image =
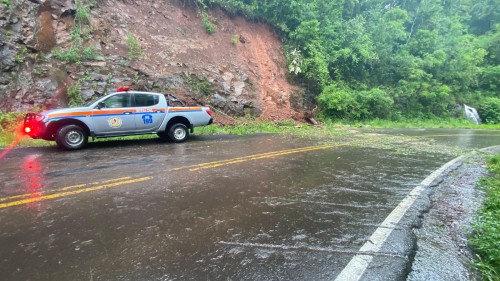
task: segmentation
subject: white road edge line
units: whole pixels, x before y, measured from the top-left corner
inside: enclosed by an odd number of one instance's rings
[[[381,248],[392,232],[394,228],[424,190],[425,188],[429,187],[431,183],[452,166],[463,159],[463,155],[450,161],[431,174],[412,190],[388,216],[380,226],[375,231],[364,245],[360,249],[358,254],[351,259],[351,260],[338,276],[336,277],[335,281],[356,281],[360,280],[366,270],[374,257],[370,253],[378,252]]]

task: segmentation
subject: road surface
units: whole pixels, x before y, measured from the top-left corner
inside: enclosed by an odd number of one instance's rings
[[[359,252],[377,230],[390,228],[387,239],[379,249],[362,254],[370,256],[369,266],[381,280],[401,280],[407,276],[416,244],[410,232],[417,216],[426,203],[418,198],[396,224],[389,227],[383,223],[395,208],[431,173],[460,154],[478,148],[500,144],[500,133],[492,131],[385,130],[381,131],[365,131],[358,136],[302,139],[284,135],[259,135],[244,137],[221,136],[217,137],[197,136],[182,144],[161,143],[153,140],[98,142],[81,151],[63,152],[54,147],[15,149],[0,160],[0,269],[3,280],[335,280]],[[362,279],[373,279],[368,271]]]

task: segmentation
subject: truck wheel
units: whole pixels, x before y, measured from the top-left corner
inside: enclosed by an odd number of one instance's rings
[[[57,145],[61,148],[67,150],[76,150],[81,148],[87,144],[88,140],[88,136],[86,132],[79,126],[75,125],[67,125],[60,128],[57,132],[55,138]]]
[[[169,128],[168,135],[169,139],[173,142],[178,143],[184,142],[188,137],[189,135],[189,131],[187,127],[183,124],[181,123],[176,123]]]

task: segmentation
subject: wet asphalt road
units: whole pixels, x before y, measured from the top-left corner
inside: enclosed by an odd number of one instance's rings
[[[352,140],[306,140],[274,135],[258,135],[249,137],[195,137],[183,144],[160,143],[154,140],[91,143],[88,149],[70,153],[62,152],[54,147],[15,149],[0,160],[0,280],[333,280],[403,198],[430,173],[454,157],[449,154],[421,152],[398,154],[382,148],[351,145]],[[376,256],[373,267],[391,263],[391,271],[377,274],[381,280],[398,280],[406,276],[414,245],[406,227],[414,222],[409,218],[396,227],[390,242]],[[385,130],[378,132],[391,135],[432,136],[433,143],[467,150],[500,144],[499,132],[456,130]]]

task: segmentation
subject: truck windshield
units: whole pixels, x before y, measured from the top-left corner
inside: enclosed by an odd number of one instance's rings
[[[95,98],[89,101],[84,104],[83,103],[83,107],[89,107],[99,99],[103,97],[97,97],[99,98]]]

